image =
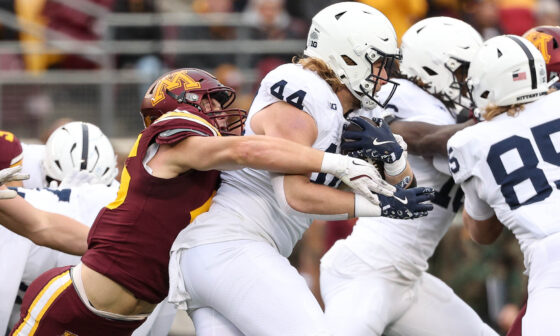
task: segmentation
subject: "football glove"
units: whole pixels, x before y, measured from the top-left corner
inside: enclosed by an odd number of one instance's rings
[[[341,149],[342,153],[355,157],[370,159],[374,161],[382,161],[386,163],[393,163],[401,158],[405,149],[403,149],[391,131],[388,125],[383,119],[377,118],[368,119],[363,117],[349,119],[349,124],[345,125],[342,135]]]
[[[321,172],[332,174],[338,178],[355,192],[361,195],[374,204],[379,204],[376,194],[388,196],[392,196],[397,189],[382,178],[376,167],[365,161],[360,159],[342,155],[329,153],[325,153],[322,162]]]
[[[29,178],[29,175],[20,173],[22,167],[21,165],[15,167],[7,168],[0,170],[0,185],[1,185],[7,182],[25,180]],[[14,190],[0,190],[0,199],[9,199],[13,198],[17,196],[17,192]]]
[[[435,192],[433,188],[425,187],[417,187],[413,188],[407,189],[398,188],[393,197],[387,197],[383,195],[378,195],[381,209],[381,216],[400,219],[411,219],[425,216],[433,209],[433,205],[427,201],[433,201],[435,196]]]

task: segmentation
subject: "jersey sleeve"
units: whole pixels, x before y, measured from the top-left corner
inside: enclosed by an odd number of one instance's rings
[[[486,220],[494,215],[494,210],[484,201],[480,198],[477,191],[479,187],[479,179],[471,179],[466,181],[461,184],[461,188],[463,189],[465,196],[464,206],[466,211],[470,217],[476,220]]]
[[[155,140],[158,144],[173,144],[179,142],[188,137],[193,136],[219,136],[220,134],[216,128],[205,119],[197,115],[187,112],[174,111],[165,114],[158,119],[153,125],[154,126],[156,135]]]
[[[462,183],[469,179],[472,175],[473,170],[479,159],[479,153],[480,153],[478,144],[476,140],[476,136],[473,131],[473,127],[470,127],[458,132],[450,138],[447,144],[449,164],[449,169],[456,183]]]

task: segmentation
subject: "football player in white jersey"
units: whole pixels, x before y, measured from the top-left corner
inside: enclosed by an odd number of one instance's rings
[[[322,174],[304,175],[279,175],[260,170],[245,169],[222,173],[222,183],[208,212],[197,217],[194,222],[181,232],[173,245],[170,266],[170,300],[183,309],[188,308],[198,335],[312,335],[329,334],[323,312],[304,281],[286,258],[309,225],[313,216],[304,213],[323,215],[333,218],[388,215],[410,218],[422,215],[432,206],[421,203],[431,197],[431,190],[422,188],[400,189],[394,194],[402,201],[379,196],[380,205],[361,202],[361,196],[327,187],[338,185],[333,176]],[[384,106],[391,97],[379,102],[375,94],[382,85],[395,86],[387,77],[390,65],[399,56],[394,29],[386,17],[374,8],[356,2],[345,2],[326,7],[313,18],[304,58],[295,64],[285,64],[272,71],[263,79],[246,121],[246,135],[262,134],[285,138],[329,152],[339,152],[340,137],[345,120],[344,115],[361,104],[370,108],[377,103]],[[380,142],[398,150],[384,170],[397,182],[404,180],[411,182],[412,174],[402,149],[389,132]]]
[[[90,226],[101,209],[115,199],[119,184],[114,178],[118,172],[115,153],[109,140],[96,125],[84,122],[70,122],[56,129],[48,139],[40,159],[31,162],[40,166],[34,170],[41,174],[41,187],[45,185],[60,186],[55,189],[34,189],[22,188],[18,189],[19,195],[36,209],[53,212],[63,215]],[[0,265],[0,274],[11,274],[4,278],[0,290],[0,295],[3,299],[0,303],[0,330],[11,329],[19,317],[20,306],[24,291],[31,282],[45,271],[52,268],[79,263],[80,257],[33,244],[31,241],[0,226]],[[133,335],[167,335],[175,314],[175,308],[169,304],[162,304]]]
[[[498,237],[504,225],[511,230],[519,241],[529,279],[527,309],[522,321],[522,334],[526,336],[539,335],[554,335],[558,333],[557,308],[560,297],[560,224],[555,210],[560,202],[559,182],[560,178],[559,138],[560,124],[557,108],[560,101],[560,93],[556,92],[547,95],[548,88],[545,61],[541,53],[528,40],[512,35],[506,35],[493,38],[485,42],[472,61],[469,71],[470,90],[476,106],[482,110],[487,121],[458,132],[448,142],[450,168],[456,183],[460,183],[465,193],[465,205],[463,213],[463,221],[473,240],[483,244],[491,243]]]
[[[433,201],[434,209],[428,216],[411,221],[387,218],[359,218],[351,235],[344,240],[338,241],[321,260],[320,286],[327,319],[335,335],[371,336],[390,335],[497,335],[491,328],[484,324],[474,311],[456,295],[446,284],[426,272],[430,258],[439,242],[446,232],[462,202],[462,192],[454,183],[448,169],[446,157],[432,158],[437,152],[432,151],[429,157],[409,154],[408,158],[419,185],[432,186],[437,192]],[[467,66],[482,43],[480,35],[467,23],[449,17],[434,17],[420,21],[408,29],[402,38],[401,52],[403,57],[400,67],[402,78],[396,80],[400,85],[391,101],[391,108],[402,122],[421,122],[436,126],[456,124],[455,115],[448,109],[462,100],[461,88],[465,82]],[[343,132],[343,138],[354,141],[343,143],[342,148],[354,149],[355,138],[352,132]],[[352,119],[366,129],[367,125],[358,119]],[[373,113],[380,117],[383,111],[376,109]],[[379,96],[388,94],[384,87]]]
[[[419,185],[434,186],[437,195],[433,201],[434,209],[428,216],[411,221],[387,218],[359,218],[350,237],[336,243],[325,255],[321,261],[321,292],[325,307],[325,314],[335,335],[377,336],[385,335],[497,335],[443,282],[427,273],[428,261],[462,203],[462,192],[453,182],[446,164],[447,157],[438,157],[433,149],[429,156],[409,155],[409,160]],[[461,90],[469,63],[482,43],[480,35],[467,23],[449,17],[434,17],[420,21],[408,29],[402,38],[401,49],[403,56],[400,68],[403,79],[396,80],[400,85],[391,102],[391,107],[403,122],[421,122],[436,126],[456,124],[455,116],[449,109],[463,100]],[[354,142],[344,142],[342,147],[353,149]],[[353,140],[352,132],[344,132],[343,138]],[[384,111],[375,110],[378,117]],[[379,95],[387,94],[384,87]]]
[[[35,209],[52,212],[69,217],[90,227],[99,210],[115,198],[118,188],[118,182],[114,181],[117,171],[115,154],[109,139],[94,125],[83,122],[72,122],[60,127],[51,134],[45,147],[47,155],[41,160],[42,179],[47,183],[44,176],[53,176],[64,189],[35,189],[19,188],[16,193]],[[35,244],[31,241],[0,226],[0,274],[11,274],[4,278],[0,287],[0,295],[2,299],[0,305],[0,330],[6,330],[11,311],[16,316],[9,328],[19,317],[19,305],[13,305],[19,290],[27,286],[43,272],[51,268],[79,262],[79,256],[68,254]],[[85,234],[81,239],[85,245]]]

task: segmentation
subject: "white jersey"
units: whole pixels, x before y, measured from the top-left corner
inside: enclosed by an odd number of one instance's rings
[[[7,329],[9,319],[21,283],[24,287],[29,284],[42,273],[52,268],[79,263],[80,257],[70,255],[44,247],[34,245],[29,239],[19,236],[0,225],[0,276],[2,280],[0,286],[0,333]],[[65,215],[81,222],[89,226],[93,224],[98,212],[105,206],[115,199],[118,189],[118,183],[114,183],[111,187],[100,185],[84,185],[70,189],[32,189],[18,188],[18,194],[38,209]]]
[[[434,167],[431,159],[426,159],[420,156],[409,155],[408,158],[419,186],[432,187],[437,191],[433,211],[428,212],[428,216],[410,220],[401,220],[382,217],[368,218],[360,218],[357,222],[352,233],[346,240],[345,244],[359,257],[367,263],[378,265],[394,265],[403,276],[408,279],[416,279],[428,266],[427,260],[433,253],[437,245],[447,230],[455,214],[462,203],[462,194],[448,173],[442,173]],[[438,125],[454,124],[455,120],[442,102],[408,80],[397,80],[400,84],[386,109],[391,109],[397,119],[408,121],[420,121]],[[382,97],[388,93],[388,86],[384,86],[378,94]],[[378,108],[374,112],[377,116],[385,112]]]
[[[560,155],[560,117],[557,111],[560,101],[560,92],[555,92],[527,105],[517,116],[511,117],[504,113],[487,122],[483,122],[456,133],[448,142],[450,168],[457,183],[466,182],[473,186],[473,191],[466,195],[482,201],[492,208],[500,222],[513,232],[518,240],[525,259],[525,267],[530,271],[533,250],[540,240],[560,232],[560,220],[555,210],[560,203]]]
[[[41,188],[45,187],[44,174],[42,170],[42,163],[45,156],[46,150],[45,145],[35,144],[26,144],[22,143],[23,157],[22,168],[22,172],[30,175],[29,179],[23,181],[23,187],[28,189],[35,188]]]
[[[194,222],[181,232],[174,244],[172,251],[215,242],[235,240],[252,240],[265,241],[277,249],[284,256],[290,255],[294,245],[301,237],[312,221],[311,216],[286,214],[276,201],[269,172],[255,169],[244,169],[236,171],[223,172],[221,185],[208,212],[197,217]],[[245,130],[245,135],[252,135],[251,120],[262,109],[276,102],[284,101],[306,112],[315,120],[318,131],[317,138],[311,147],[328,152],[338,153],[342,128],[345,121],[340,101],[329,85],[315,73],[294,64],[285,64],[270,72],[263,80],[249,112]],[[313,174],[311,180],[321,184],[335,186],[338,182],[333,176],[324,174]]]

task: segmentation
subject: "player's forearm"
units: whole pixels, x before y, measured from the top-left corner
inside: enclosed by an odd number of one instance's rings
[[[243,137],[229,137],[226,144],[213,154],[208,153],[212,157],[207,157],[207,161],[199,162],[199,167],[192,167],[196,169],[207,170],[206,168],[224,170],[233,170],[247,167],[289,174],[304,174],[320,171],[324,152],[286,140],[279,138],[263,136],[245,136]]]
[[[79,255],[83,254],[87,247],[87,241],[88,227],[68,217],[47,212],[37,209],[22,198],[18,196],[13,199],[0,201],[0,223],[10,230],[33,241],[37,245],[45,246],[68,253]]]
[[[388,174],[386,170],[385,173],[385,177],[386,181],[393,185],[398,185],[404,188],[414,187],[416,185],[412,185],[412,184],[414,180],[414,174],[412,168],[409,163],[410,162],[406,161],[406,168],[400,173],[394,176]]]
[[[304,176],[289,175],[284,177],[284,190],[287,203],[293,209],[299,212],[320,215],[327,215],[348,214],[348,218],[354,217],[354,193],[343,191],[322,185],[310,182],[308,178]]]
[[[45,212],[45,224],[42,229],[36,232],[33,241],[38,245],[43,245],[62,252],[75,255],[83,255],[87,249],[87,238],[89,230],[89,227],[77,221],[65,216],[53,213]]]
[[[472,119],[463,123],[451,125],[445,125],[435,126],[437,127],[434,132],[426,134],[425,136],[421,138],[416,146],[415,150],[418,150],[419,154],[417,155],[432,156],[438,154],[447,156],[447,141],[457,132],[470,125],[474,125],[474,121]],[[410,147],[409,150],[410,153]]]
[[[448,125],[435,125],[423,122],[411,122],[398,120],[391,123],[391,131],[402,136],[408,145],[408,151],[410,154],[424,156],[433,156],[437,154],[447,156],[447,150],[446,145],[450,137],[458,131],[466,127],[474,124],[473,119],[460,124]]]
[[[491,218],[484,220],[479,220],[473,219],[464,209],[463,214],[463,223],[469,234],[472,240],[480,244],[484,244],[484,245],[493,243],[499,236],[503,230],[503,226],[494,214]]]

